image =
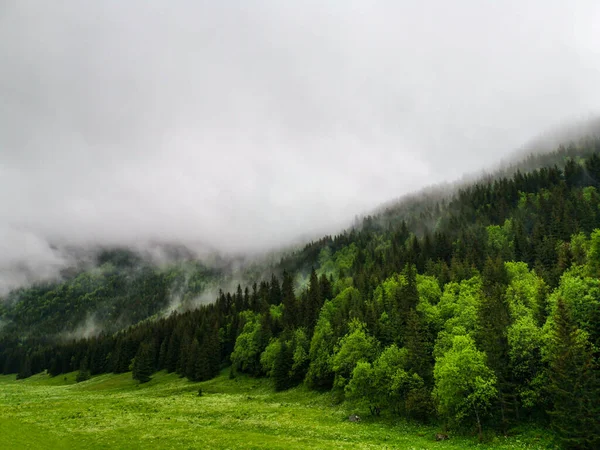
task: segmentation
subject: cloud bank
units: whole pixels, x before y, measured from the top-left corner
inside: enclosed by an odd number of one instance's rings
[[[297,3],[270,1],[57,1],[10,0],[0,3],[0,257],[0,284],[20,284],[22,273],[50,275],[66,260],[48,241],[80,245],[165,241],[207,246],[223,251],[256,251],[342,227],[358,214],[384,201],[429,184],[451,179],[494,163],[538,133],[565,120],[585,119],[598,112],[600,101],[600,5],[595,0],[566,2],[557,0],[487,2],[475,1],[310,1]]]

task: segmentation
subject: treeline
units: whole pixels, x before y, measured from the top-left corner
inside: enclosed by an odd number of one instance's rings
[[[600,178],[600,140],[588,140],[578,147],[563,148],[544,158],[561,162],[550,166],[498,176],[464,187],[449,199],[414,205],[402,214],[390,210],[378,216],[366,218],[360,228],[310,244],[303,251],[281,261],[282,274],[230,293],[220,293],[215,302],[185,313],[145,322],[120,332],[60,344],[14,338],[0,343],[0,364],[4,373],[17,373],[20,378],[45,370],[55,375],[79,369],[83,380],[89,374],[130,371],[142,382],[149,380],[154,371],[164,369],[195,380],[209,379],[228,366],[232,377],[238,372],[271,377],[280,391],[303,382],[315,389],[330,390],[338,400],[351,399],[375,415],[392,414],[423,421],[440,420],[449,427],[472,429],[482,436],[487,430],[505,432],[526,421],[551,425],[567,448],[598,448],[600,444],[600,380],[598,376],[600,333],[600,198],[597,188]],[[301,267],[314,266],[302,289],[295,289]]]

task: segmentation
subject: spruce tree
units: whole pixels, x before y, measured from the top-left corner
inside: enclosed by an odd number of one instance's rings
[[[89,358],[85,357],[81,360],[79,371],[76,377],[76,381],[77,383],[88,380],[90,377],[90,371],[88,367],[88,359]]]
[[[180,344],[180,335],[175,330],[170,336],[165,359],[165,367],[169,373],[176,371],[177,367],[177,363],[179,358]]]
[[[284,271],[283,276],[282,289],[282,302],[284,307],[283,314],[283,321],[284,327],[290,329],[294,328],[300,318],[296,298],[294,293],[293,278],[288,272]]]
[[[282,391],[290,388],[291,386],[290,374],[293,364],[293,358],[292,349],[287,344],[285,340],[282,340],[280,350],[275,359],[273,367],[273,377],[276,391]]]
[[[162,342],[160,346],[159,352],[158,367],[160,369],[164,369],[166,368],[167,358],[168,342],[168,338],[165,337]]]
[[[200,361],[201,357],[200,346],[198,339],[194,338],[190,347],[190,353],[188,358],[187,365],[185,372],[185,376],[191,381],[198,381],[201,379],[200,368]]]
[[[29,354],[27,354],[24,358],[20,366],[19,372],[18,373],[16,377],[16,379],[23,379],[28,378],[32,376],[31,364],[31,360]]]
[[[552,426],[560,437],[563,444],[566,448],[582,449],[596,449],[600,447],[600,387],[598,377],[598,368],[594,360],[589,344],[574,323],[563,299],[559,298],[553,318],[554,324],[551,357],[549,368],[549,382],[548,391],[551,396],[553,407],[549,412]]]
[[[141,383],[145,383],[149,381],[153,372],[152,363],[152,350],[149,344],[144,344],[143,342],[140,346],[134,360],[133,364],[132,377],[137,380]]]

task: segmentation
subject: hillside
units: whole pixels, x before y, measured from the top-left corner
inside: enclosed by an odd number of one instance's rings
[[[404,199],[363,220],[359,225],[336,236],[327,236],[284,258],[274,267],[263,267],[269,276],[239,286],[231,292],[220,292],[212,303],[164,316],[178,279],[189,299],[195,299],[207,285],[224,276],[198,265],[190,272],[179,266],[159,268],[106,262],[94,271],[81,273],[63,283],[35,287],[12,293],[0,312],[4,324],[0,346],[0,368],[22,380],[45,370],[57,379],[78,369],[80,381],[97,374],[132,372],[141,389],[160,369],[198,381],[210,380],[228,366],[231,379],[270,378],[277,392],[296,387],[327,393],[336,402],[348,402],[373,421],[393,417],[448,426],[453,432],[479,435],[482,441],[487,434],[508,434],[525,425],[552,429],[566,448],[596,448],[600,443],[600,379],[598,375],[600,337],[600,138],[590,138],[548,154],[534,156],[476,181]],[[133,325],[121,330],[106,328],[102,334],[86,338],[57,336],[65,323],[72,329],[93,313],[105,323],[117,324],[124,314]],[[198,282],[189,284],[189,272]]]

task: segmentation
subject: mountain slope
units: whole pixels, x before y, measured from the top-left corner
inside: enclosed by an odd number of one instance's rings
[[[441,420],[458,429],[472,429],[482,437],[486,428],[505,433],[522,422],[549,423],[567,447],[596,448],[600,443],[598,358],[600,346],[600,193],[600,139],[588,139],[550,154],[531,157],[524,162],[523,170],[513,166],[448,193],[430,194],[423,200],[411,198],[364,219],[361,225],[334,237],[327,236],[282,259],[270,277],[216,296],[216,301],[193,310],[139,323],[118,333],[60,343],[39,335],[22,342],[16,330],[8,327],[0,346],[0,362],[5,372],[24,378],[45,369],[54,375],[79,369],[81,373],[127,372],[133,367],[133,377],[144,381],[148,372],[165,369],[197,381],[213,378],[224,366],[231,365],[231,377],[239,373],[271,377],[278,391],[303,383],[314,389],[329,389],[336,400],[351,399],[376,416],[382,411],[423,421]],[[30,290],[31,297],[41,299],[47,294]],[[149,297],[157,292],[152,284],[145,295]]]

